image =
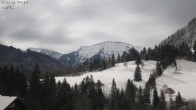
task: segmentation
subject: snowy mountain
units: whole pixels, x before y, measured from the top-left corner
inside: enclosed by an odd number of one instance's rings
[[[134,48],[137,50],[140,50],[140,47],[134,46],[127,43],[119,42],[105,41],[107,42],[104,42],[89,46],[84,46],[79,49],[78,50],[68,54],[66,54],[60,57],[59,61],[60,61],[66,65],[71,66],[73,66],[85,61],[85,60],[95,58],[99,56],[101,58],[106,58],[106,59],[113,54],[116,58],[118,54],[121,55],[122,55],[124,51],[128,51],[129,49],[133,47]]]
[[[167,38],[166,40],[162,41],[160,45],[167,44],[173,44],[177,46],[183,42],[186,41],[191,49],[193,47],[194,43],[196,40],[196,18],[193,19],[189,22],[187,26],[186,26],[181,29],[180,29],[176,32]]]
[[[28,48],[29,50],[34,51],[39,53],[44,54],[51,57],[55,59],[59,59],[62,55],[61,53],[50,50],[38,48]]]
[[[174,68],[176,67],[170,66],[164,71],[162,76],[157,78],[156,81],[158,91],[160,91],[165,84],[170,88],[172,88],[175,92],[174,96],[173,94],[172,96],[174,100],[177,93],[180,92],[183,98],[190,99],[196,98],[196,89],[192,89],[195,88],[196,80],[196,74],[195,76],[196,68],[196,63],[190,61],[182,60],[177,60],[177,64],[179,69],[177,73]],[[116,66],[102,71],[92,72],[88,72],[79,76],[74,76],[56,77],[56,82],[61,81],[65,78],[68,83],[73,87],[75,83],[80,84],[84,77],[92,75],[95,81],[96,83],[98,79],[99,80],[104,84],[103,89],[103,93],[104,91],[105,95],[109,95],[112,83],[113,78],[115,79],[117,87],[119,88],[123,88],[125,91],[125,87],[128,79],[132,80],[134,79],[134,75],[135,69],[136,68],[135,61],[130,61],[129,63],[128,61],[128,66],[126,69],[123,65],[123,63],[119,63],[115,65]],[[154,70],[156,66],[156,61],[143,61],[145,66],[141,69],[142,77],[142,81],[138,82],[132,81],[138,86],[136,87],[142,86],[142,88],[144,87],[146,82],[148,81],[150,74],[152,74],[152,70]],[[167,93],[166,97],[169,102],[169,96]]]

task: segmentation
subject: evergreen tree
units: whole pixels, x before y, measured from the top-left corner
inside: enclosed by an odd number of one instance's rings
[[[138,54],[135,64],[138,65],[140,65],[142,63],[141,58]]]
[[[102,61],[102,67],[103,65],[102,69],[105,70],[107,67],[105,59],[103,60]]]
[[[180,92],[178,92],[178,95],[177,93],[175,104],[176,102],[176,107],[178,110],[180,106],[181,107],[183,103],[183,102]]]
[[[54,76],[50,76],[52,77],[49,77],[49,80],[46,88],[47,92],[46,90],[46,96],[45,101],[46,99],[45,103],[46,101],[46,110],[54,110],[55,108],[54,104],[55,106],[56,96],[57,91],[56,82]]]
[[[156,70],[155,71],[157,76],[161,76],[162,74],[162,69],[159,62],[157,60],[156,66]]]
[[[94,70],[94,68],[93,61],[91,59],[89,66],[89,70],[90,72]]]
[[[102,84],[100,80],[98,80],[97,83],[96,90],[97,88],[96,92],[97,91],[96,97],[96,101],[97,107],[96,105],[97,110],[103,110],[105,102],[105,97],[102,91]]]
[[[113,78],[112,84],[110,98],[110,108],[111,110],[115,110],[116,109],[116,105],[117,99],[116,97],[117,93],[117,88],[115,80]]]
[[[135,70],[134,79],[134,81],[141,81],[142,79],[141,73],[141,69],[140,68],[138,64]]]
[[[57,94],[57,100],[55,106],[56,104],[56,110],[73,110],[73,94],[72,90],[70,86],[67,82],[65,78],[60,89],[58,93]]]
[[[156,82],[155,78],[151,73],[148,81],[148,85],[149,83],[150,88],[154,88],[152,89],[156,88]]]
[[[196,50],[196,40],[193,47],[194,50]]]
[[[155,87],[153,94],[153,108],[157,108],[158,105],[160,101],[156,88]]]
[[[160,99],[160,103],[157,109],[160,110],[166,110],[167,107],[165,99],[165,95],[162,91],[161,93]]]
[[[148,82],[147,84],[146,82],[145,87],[143,91],[143,95],[142,98],[144,103],[150,103],[150,88]]]
[[[142,90],[141,86],[139,86],[138,97],[138,101],[141,105],[143,101],[142,97],[143,99],[142,94]]]
[[[112,54],[111,65],[113,68],[115,65],[115,58],[114,54]]]
[[[119,64],[121,62],[121,58],[119,53],[118,52],[117,61]]]
[[[30,82],[30,86],[29,91],[30,89],[29,99],[31,99],[31,107],[32,105],[33,109],[37,109],[37,110],[41,109],[42,105],[41,101],[42,95],[42,85],[40,81],[41,71],[40,73],[39,67],[40,66],[36,65],[34,70],[31,76]]]
[[[23,97],[25,96],[27,87],[27,83],[26,79],[24,75],[24,73],[20,72],[18,67],[16,70],[16,80],[17,88],[19,92],[18,96]]]
[[[135,93],[136,89],[135,91],[135,86],[134,86],[132,81],[130,81],[130,78],[127,82],[125,94],[126,98],[127,105],[127,109],[130,110],[132,107],[134,110],[134,106],[133,108],[135,101]]]

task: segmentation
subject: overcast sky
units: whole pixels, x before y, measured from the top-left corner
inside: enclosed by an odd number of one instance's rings
[[[90,45],[101,42],[106,41],[120,41],[130,43],[130,44],[142,47],[152,47],[159,43],[177,30],[181,28],[187,24],[190,20],[196,17],[196,0],[29,0],[29,3],[26,5],[21,5],[17,6],[12,10],[6,10],[0,9],[0,43],[7,45],[11,45],[21,49],[25,49],[29,47],[33,47],[51,49],[62,53],[66,53],[71,51],[76,50],[81,46]]]

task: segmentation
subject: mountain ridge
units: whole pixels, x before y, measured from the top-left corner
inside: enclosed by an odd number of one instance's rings
[[[182,28],[178,30],[173,34],[172,34],[167,38],[160,43],[159,45],[170,44],[172,44],[176,46],[180,45],[181,43],[185,41],[189,46],[191,48],[193,47],[194,43],[196,40],[196,18],[194,18],[190,21],[189,21],[187,25]]]
[[[27,76],[29,75],[33,72],[35,65],[39,65],[40,71],[42,71],[44,73],[51,73],[63,70],[64,68],[63,64],[62,64],[56,60],[46,55],[36,52],[29,50],[23,51],[20,49],[14,48],[13,46],[9,46],[1,45],[0,43],[0,58],[1,56],[0,63],[0,67],[8,66],[13,65],[15,67],[19,67]],[[51,68],[52,67],[54,68]]]
[[[37,52],[43,54],[47,55],[55,59],[59,59],[63,54],[60,53],[55,51],[41,48],[35,48],[31,47],[27,49],[29,49],[29,50]]]
[[[137,46],[134,46],[130,44],[122,42],[106,41],[104,42],[103,42],[88,46],[82,46],[76,51],[70,52],[72,53],[64,54],[64,55],[60,57],[59,61],[60,61],[64,64],[71,67],[79,64],[87,60],[98,57],[105,59],[109,58],[112,54],[114,54],[116,58],[118,54],[121,55],[122,55],[124,51],[128,51],[129,49],[134,48],[137,50],[140,50],[141,48]]]

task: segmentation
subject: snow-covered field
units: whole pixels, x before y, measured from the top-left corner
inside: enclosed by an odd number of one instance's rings
[[[180,68],[180,74],[178,73],[174,73],[175,69],[174,67],[168,67],[163,73],[163,75],[156,80],[157,84],[157,88],[160,89],[164,85],[162,84],[167,84],[167,86],[173,89],[177,92],[180,91],[182,96],[187,99],[189,99],[196,98],[196,63],[188,61],[182,60],[177,60],[178,68]],[[75,83],[79,84],[82,80],[84,77],[92,75],[93,76],[95,81],[100,80],[103,84],[104,82],[104,86],[103,88],[106,94],[107,95],[108,95],[111,85],[113,77],[114,78],[119,88],[125,88],[126,83],[128,79],[134,80],[133,79],[134,73],[136,66],[134,61],[130,61],[132,62],[128,62],[128,68],[124,68],[123,63],[116,64],[116,66],[103,71],[97,72],[89,72],[79,76],[75,76],[71,77],[72,76],[60,77],[56,77],[57,82],[58,80],[63,81],[64,77],[71,85],[74,85]],[[140,86],[144,87],[145,83],[148,79],[153,69],[155,69],[156,62],[154,61],[143,61],[145,65],[142,69],[141,67],[142,74],[142,78],[143,80],[139,82],[134,82],[137,86],[142,85]]]

